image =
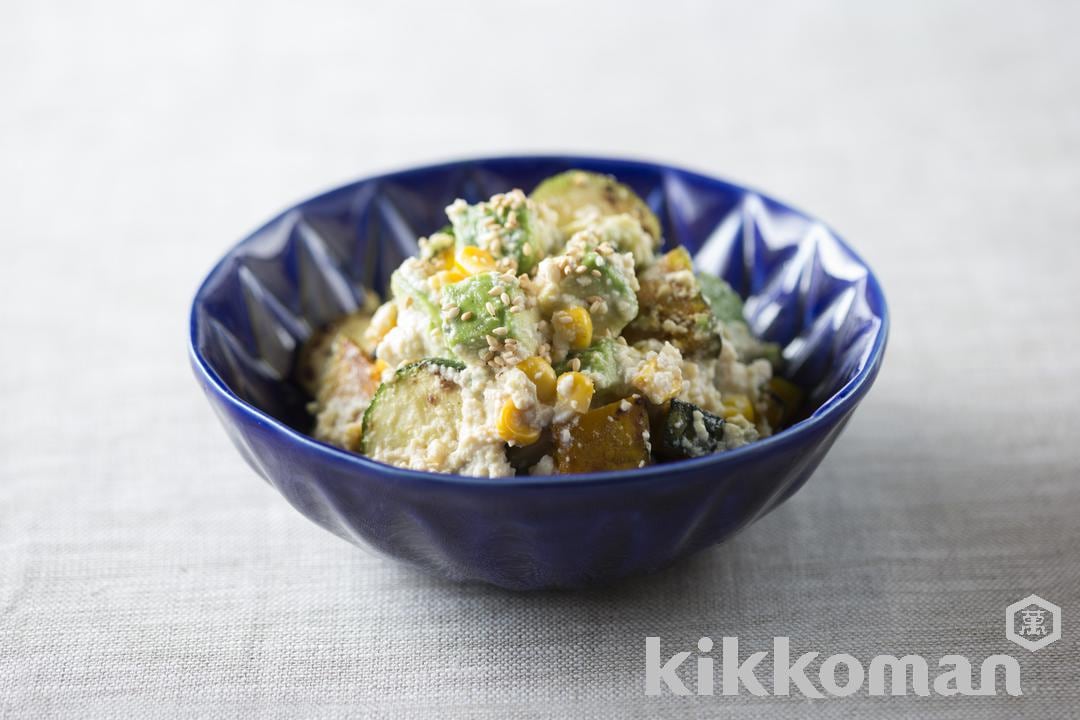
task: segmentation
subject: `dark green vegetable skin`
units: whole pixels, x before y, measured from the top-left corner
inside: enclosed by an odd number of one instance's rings
[[[662,418],[660,432],[660,441],[656,450],[657,454],[667,459],[680,459],[700,457],[714,453],[721,449],[724,435],[725,418],[704,411],[692,404],[677,400],[672,400],[667,413]],[[695,411],[701,412],[706,433],[704,438],[700,437],[695,429],[693,416]]]

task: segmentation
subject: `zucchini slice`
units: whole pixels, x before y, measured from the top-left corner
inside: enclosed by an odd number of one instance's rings
[[[332,354],[325,362],[320,374],[313,410],[317,420],[312,434],[318,439],[352,451],[356,451],[362,426],[362,418],[379,385],[377,368],[358,344],[344,334],[339,334],[333,342]]]
[[[626,214],[638,220],[645,231],[657,242],[662,235],[659,221],[646,204],[632,189],[610,176],[581,170],[571,170],[545,179],[530,194],[531,199],[545,203],[556,212],[560,227],[565,232],[576,229],[579,213],[593,212],[599,217]]]
[[[397,370],[392,379],[380,385],[364,415],[360,452],[376,460],[407,466],[411,448],[425,447],[436,441],[444,442],[448,435],[456,439],[462,415],[462,396],[457,374],[465,367],[458,361],[438,358],[429,358],[406,365]]]

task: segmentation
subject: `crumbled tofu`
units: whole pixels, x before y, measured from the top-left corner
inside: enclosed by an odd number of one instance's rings
[[[413,412],[405,412],[401,436],[391,433],[388,453],[375,459],[410,468],[492,477],[513,475],[506,444],[545,442],[528,455],[510,453],[519,469],[531,463],[530,474],[551,474],[558,464],[549,443],[570,445],[572,420],[579,426],[590,410],[619,401],[623,413],[635,404],[646,408],[654,424],[675,398],[695,406],[686,437],[711,442],[703,452],[717,448],[718,428],[723,425],[722,450],[738,447],[770,434],[763,387],[773,374],[769,359],[739,360],[777,353],[777,347],[756,339],[743,324],[733,329],[719,323],[705,300],[688,251],[678,248],[658,257],[659,226],[639,198],[638,217],[618,203],[605,215],[608,201],[558,213],[517,189],[493,196],[479,208],[459,200],[445,209],[456,230],[420,239],[420,257],[406,259],[394,274],[390,301],[364,310],[365,329],[353,363],[339,363],[338,372],[311,372],[316,399],[309,407],[316,416],[315,436],[351,450],[383,439],[373,431],[362,439],[362,418],[376,388],[407,364],[430,359],[431,370],[455,385],[451,399],[439,405],[439,385],[422,386]],[[550,369],[531,379],[517,367],[538,357],[556,370],[554,400],[539,401],[536,381],[546,378],[544,398],[552,391]],[[491,253],[481,271],[468,264],[461,243]],[[469,338],[462,328],[489,316],[498,317]],[[480,277],[490,285],[473,298],[463,290]],[[556,312],[575,315],[574,333],[567,333]],[[594,383],[589,395],[571,374],[581,372]],[[653,461],[649,432],[644,430],[647,463]],[[658,453],[663,455],[666,435],[657,435]],[[535,233],[524,242],[522,232]]]

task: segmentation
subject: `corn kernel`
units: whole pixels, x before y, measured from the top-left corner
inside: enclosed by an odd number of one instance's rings
[[[682,389],[681,382],[670,380],[670,373],[665,383],[663,378],[656,380],[659,370],[658,361],[654,358],[643,363],[631,381],[631,385],[643,393],[655,404],[661,404],[676,397]]]
[[[383,359],[376,359],[371,368],[370,371],[371,378],[376,382],[381,382],[382,373],[390,366]]]
[[[388,302],[378,308],[374,314],[370,323],[363,335],[364,345],[372,354],[374,349],[390,330],[396,326],[397,322],[398,309],[396,304]]]
[[[518,445],[529,445],[536,442],[540,435],[540,429],[532,426],[527,422],[525,414],[514,405],[512,401],[507,400],[502,409],[497,421],[497,430],[500,438]]]
[[[518,369],[522,370],[536,388],[537,398],[545,404],[552,404],[556,398],[556,375],[551,365],[540,356],[531,356],[517,365]]]
[[[566,342],[571,349],[586,349],[592,344],[593,326],[591,316],[585,308],[576,306],[565,310],[558,311],[553,314],[553,324],[556,335]]]
[[[464,280],[468,276],[459,268],[456,267],[449,270],[438,271],[430,278],[429,282],[434,290],[439,291],[444,287]]]
[[[451,246],[434,257],[436,267],[441,270],[453,269],[455,262],[455,254],[454,250]]]
[[[721,414],[725,418],[730,418],[737,415],[741,415],[751,423],[755,423],[755,411],[754,406],[749,397],[744,394],[725,394],[722,400],[723,409]]]
[[[564,373],[557,378],[557,390],[559,403],[565,405],[577,413],[584,413],[589,410],[594,392],[594,384],[588,376],[580,372],[573,371]]]
[[[491,253],[484,249],[474,246],[465,246],[458,249],[455,255],[455,259],[458,269],[466,275],[472,275],[492,271],[496,269],[495,261]]]

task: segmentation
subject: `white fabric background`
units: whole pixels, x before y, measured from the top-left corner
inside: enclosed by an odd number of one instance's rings
[[[1065,3],[738,3],[493,3],[70,3],[26,0],[5,4],[0,23],[0,429],[0,717],[212,716],[749,717],[1068,717],[1080,702],[1080,519],[1078,243],[1080,172],[1080,11]],[[731,542],[658,576],[595,592],[519,595],[438,581],[353,548],[307,522],[241,463],[190,377],[185,352],[188,301],[202,275],[229,244],[284,206],[323,188],[375,171],[452,157],[523,150],[624,154],[672,161],[762,187],[827,219],[878,269],[895,315],[891,341],[881,378],[826,462],[798,496]],[[1023,666],[1023,698],[680,698],[643,695],[644,636],[661,635],[670,653],[725,633],[765,649],[774,635],[790,635],[794,647],[831,654],[1016,654]],[[1003,639],[1003,608],[1033,591],[1064,607],[1065,638],[1033,655]]]

